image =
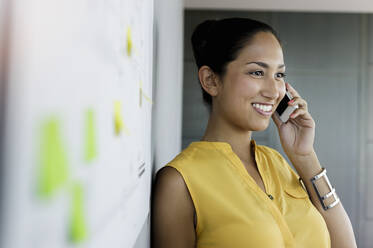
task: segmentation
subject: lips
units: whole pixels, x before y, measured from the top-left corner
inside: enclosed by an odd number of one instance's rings
[[[253,103],[252,105],[255,110],[260,114],[264,116],[268,116],[272,115],[273,105],[274,104],[267,104],[257,103]]]

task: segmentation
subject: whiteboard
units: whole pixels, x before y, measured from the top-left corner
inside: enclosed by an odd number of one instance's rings
[[[2,167],[2,179],[4,187],[2,197],[1,247],[54,247],[132,247],[149,212],[151,176],[151,133],[153,38],[153,0],[62,0],[8,0],[9,21],[5,33],[10,44],[6,61],[6,99]]]

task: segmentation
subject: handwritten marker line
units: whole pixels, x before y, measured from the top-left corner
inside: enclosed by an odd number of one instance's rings
[[[149,97],[144,94],[143,95],[145,99],[146,100],[150,103],[153,104],[153,102]]]
[[[150,97],[149,97],[145,94],[144,93],[143,88],[142,84],[143,85],[142,81],[140,81],[140,108],[142,105],[142,97],[146,98],[144,99],[146,100],[150,103],[153,104],[153,102]]]

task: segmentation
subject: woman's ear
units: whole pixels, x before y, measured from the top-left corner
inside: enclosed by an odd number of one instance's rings
[[[210,67],[204,65],[199,69],[198,74],[201,85],[205,91],[211,95],[212,96],[216,96],[218,93],[218,89],[219,85],[218,78],[215,73],[214,73]]]

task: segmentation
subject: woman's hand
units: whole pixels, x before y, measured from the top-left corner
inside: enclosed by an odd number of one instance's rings
[[[312,117],[308,111],[307,102],[303,99],[302,99],[298,93],[290,84],[286,83],[286,87],[289,92],[293,97],[292,101],[289,102],[289,105],[297,105],[300,107],[294,111],[290,116],[289,120],[285,124],[281,121],[276,113],[271,116],[277,126],[282,146],[285,152],[290,160],[298,160],[299,158],[306,157],[314,153],[314,148],[313,148],[315,132],[315,123]]]

